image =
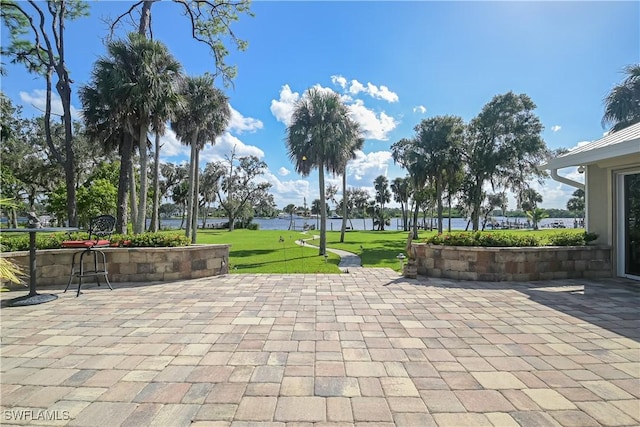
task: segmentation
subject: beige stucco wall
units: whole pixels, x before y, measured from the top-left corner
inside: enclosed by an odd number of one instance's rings
[[[612,189],[611,174],[609,170],[598,167],[598,165],[588,165],[586,172],[586,229],[590,232],[598,233],[598,238],[597,243],[601,244],[612,245]]]

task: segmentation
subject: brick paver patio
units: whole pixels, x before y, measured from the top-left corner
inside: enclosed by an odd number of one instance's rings
[[[388,269],[358,269],[347,275],[237,275],[143,286],[115,284],[112,291],[88,285],[78,299],[70,291],[51,303],[23,308],[1,308],[1,421],[3,425],[49,424],[83,426],[188,426],[312,425],[403,426],[628,426],[640,424],[640,286],[620,280],[581,281],[575,280],[523,283],[459,282],[426,278],[407,280]],[[3,300],[16,295],[4,293]]]

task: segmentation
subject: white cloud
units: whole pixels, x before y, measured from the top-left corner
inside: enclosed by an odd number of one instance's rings
[[[30,93],[20,92],[19,94],[21,101],[35,108],[41,112],[44,112],[46,107],[46,90],[37,89]],[[63,116],[63,109],[61,100],[57,93],[52,92],[52,98],[51,111],[53,115]],[[71,117],[78,120],[81,118],[81,111],[72,106],[71,107]]]
[[[353,94],[351,95],[356,95],[361,92],[365,91],[365,86],[356,80],[352,80],[349,89],[349,93]]]
[[[285,84],[281,89],[279,96],[279,100],[272,100],[270,110],[276,119],[288,126],[290,123],[291,117],[293,113],[295,104],[300,98],[299,92],[292,92],[288,84]]]
[[[362,100],[356,100],[355,103],[348,105],[352,119],[353,119],[360,124],[365,139],[371,139],[385,141],[390,137],[388,135],[398,124],[393,117],[389,116],[383,112],[377,114],[373,111],[365,107]]]
[[[283,207],[291,203],[295,204],[297,206],[302,205],[305,197],[307,200],[307,204],[310,205],[310,185],[309,181],[303,179],[282,181],[270,171],[260,178],[262,180],[271,183],[272,187],[269,189],[270,193],[274,195],[274,200],[277,206]]]
[[[263,129],[263,124],[260,120],[249,117],[245,117],[240,113],[232,107],[230,105],[231,115],[229,124],[227,129],[232,132],[237,132],[235,133],[241,134],[244,132],[254,132],[259,129]]]
[[[561,130],[563,128],[559,125],[555,125],[551,127],[552,132],[557,132]]]
[[[236,137],[227,132],[216,139],[216,143],[213,146],[209,144],[200,152],[200,163],[201,167],[208,162],[220,161],[225,160],[225,156],[230,155],[235,146],[235,152],[237,157],[250,156],[250,155],[255,156],[261,159],[264,157],[264,152],[258,147],[246,144]]]
[[[414,106],[413,111],[414,113],[418,113],[422,114],[426,113],[427,109],[423,105],[419,105],[415,107]]]
[[[357,182],[348,182],[349,185],[362,186],[361,184],[371,185],[377,176],[382,175],[387,175],[389,163],[393,157],[390,151],[383,151],[373,152],[366,154],[361,151],[357,151],[355,159],[350,161],[347,165],[347,171],[348,181],[353,181],[348,179],[351,177]]]
[[[377,99],[381,99],[391,103],[398,102],[399,98],[397,94],[389,90],[387,86],[382,85],[378,87],[368,82],[367,87],[367,93],[373,97]]]
[[[398,95],[387,87],[383,85],[377,86],[369,82],[365,85],[357,80],[353,79],[348,83],[346,78],[340,75],[335,75],[331,76],[331,80],[334,85],[340,86],[343,90],[347,90],[349,94],[355,96],[361,93],[365,93],[374,98],[384,100],[391,103],[399,101]]]
[[[286,176],[290,174],[290,172],[287,168],[283,167],[280,167],[278,171],[278,174],[281,176]]]
[[[344,89],[346,88],[347,79],[340,75],[333,75],[332,77],[331,75],[331,80],[334,85],[338,85]]]
[[[346,104],[349,109],[351,117],[360,124],[364,138],[378,140],[388,140],[388,133],[395,129],[398,123],[393,117],[389,116],[384,112],[376,113],[365,106],[363,101],[359,99],[353,100],[349,95],[341,94],[341,99]],[[291,122],[291,117],[294,110],[295,104],[301,97],[298,92],[293,92],[287,83],[281,89],[278,100],[271,100],[271,111],[277,120],[288,126]],[[333,89],[316,84],[313,87],[319,91],[335,93]],[[332,79],[338,81],[339,76],[332,76]]]

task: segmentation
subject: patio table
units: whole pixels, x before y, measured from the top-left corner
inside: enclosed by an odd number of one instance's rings
[[[15,298],[7,301],[6,305],[14,307],[17,306],[26,306],[39,304],[49,302],[59,298],[55,294],[38,294],[36,291],[36,233],[69,232],[80,230],[76,227],[44,227],[42,228],[16,228],[0,229],[0,232],[4,232],[29,233],[29,293],[24,296]]]

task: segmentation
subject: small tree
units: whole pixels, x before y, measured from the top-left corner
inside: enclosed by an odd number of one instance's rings
[[[568,200],[566,208],[571,212],[577,217],[583,217],[585,208],[585,193],[583,189],[577,189],[572,193],[572,197]]]
[[[285,206],[283,210],[284,212],[289,214],[290,216],[290,222],[288,228],[288,230],[291,230],[293,225],[293,214],[294,216],[296,210],[296,206],[293,204],[287,204],[289,205]]]
[[[385,176],[381,175],[374,180],[374,187],[376,192],[375,196],[375,200],[378,205],[377,213],[378,219],[378,231],[384,231],[384,228],[386,219],[384,209],[386,203],[390,202],[391,198],[391,194],[389,190],[388,184],[388,180]]]
[[[225,173],[221,178],[222,181],[218,193],[218,198],[220,205],[228,217],[229,223],[229,231],[234,231],[234,223],[239,214],[248,207],[252,207],[257,204],[259,199],[267,197],[271,184],[266,182],[258,182],[258,178],[265,174],[267,170],[267,164],[259,159],[255,156],[247,156],[236,158],[234,149],[230,155],[226,156],[226,162],[219,162],[220,167],[224,169]]]

